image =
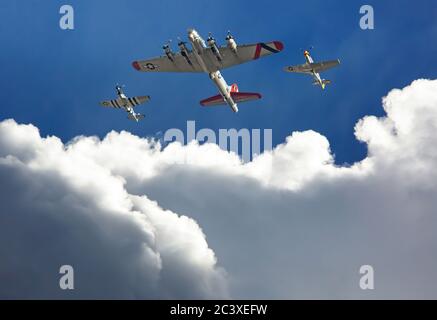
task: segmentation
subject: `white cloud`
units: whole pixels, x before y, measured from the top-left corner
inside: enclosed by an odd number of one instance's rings
[[[111,132],[101,141],[94,137],[78,137],[66,145],[54,137],[42,139],[36,128],[4,120],[0,125],[0,172],[2,184],[0,195],[0,284],[0,296],[60,296],[52,282],[54,264],[71,262],[78,265],[78,280],[78,296],[165,297],[226,297],[228,284],[231,296],[241,298],[394,298],[416,297],[436,298],[437,238],[436,194],[437,156],[437,81],[417,80],[403,90],[392,90],[382,102],[387,118],[366,117],[358,122],[355,129],[357,139],[368,144],[369,154],[365,159],[348,167],[336,166],[327,139],[314,131],[294,132],[285,143],[246,164],[241,163],[237,156],[223,151],[217,145],[192,143],[186,147],[175,143],[164,149],[154,141],[140,138],[126,132]],[[375,291],[365,292],[359,289],[359,267],[365,263],[375,267]],[[199,225],[206,233],[207,243]]]
[[[215,254],[208,246],[200,228],[192,219],[164,210],[144,196],[136,197],[126,193],[123,177],[116,175],[86,154],[76,150],[75,145],[81,142],[96,141],[91,138],[80,138],[65,147],[56,137],[41,138],[36,128],[30,125],[19,125],[11,120],[0,122],[0,176],[2,181],[0,211],[0,298],[45,298],[49,297],[74,298],[185,298],[228,297],[225,272],[217,267]],[[75,270],[75,291],[62,293],[58,285],[60,265],[71,264]]]

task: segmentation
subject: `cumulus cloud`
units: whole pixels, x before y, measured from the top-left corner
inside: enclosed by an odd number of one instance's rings
[[[336,166],[327,138],[313,131],[293,132],[283,144],[247,163],[242,163],[237,155],[223,151],[217,145],[190,143],[187,147],[174,142],[163,149],[157,141],[137,137],[127,132],[111,132],[102,141],[95,137],[78,137],[65,145],[55,137],[41,138],[36,128],[30,125],[20,125],[11,120],[0,122],[0,173],[2,183],[0,197],[0,296],[5,297],[167,297],[304,298],[436,298],[437,240],[436,192],[437,156],[436,140],[437,114],[437,81],[417,80],[404,89],[391,91],[383,100],[386,117],[364,117],[355,126],[356,139],[368,145],[368,157],[350,166]],[[58,292],[56,269],[62,264],[73,264],[77,270],[77,289],[72,293]],[[375,270],[375,291],[364,291],[359,288],[359,267],[371,264]]]
[[[56,137],[41,138],[37,129],[30,125],[19,125],[11,120],[0,122],[0,179],[1,183],[0,220],[0,298],[183,298],[228,297],[225,272],[217,266],[216,257],[208,245],[200,227],[191,219],[163,209],[145,196],[132,196],[126,191],[124,177],[115,174],[85,153],[76,150],[75,145],[89,138],[78,138],[66,146]],[[59,268],[63,265],[72,265],[75,272],[75,290],[66,292],[59,289]]]

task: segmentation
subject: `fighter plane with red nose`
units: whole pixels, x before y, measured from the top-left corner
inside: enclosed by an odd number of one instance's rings
[[[243,92],[239,92],[237,84],[229,86],[221,74],[220,70],[234,66],[282,51],[284,47],[282,43],[278,41],[267,42],[245,45],[238,45],[232,35],[229,32],[226,38],[227,46],[218,46],[211,33],[205,42],[196,30],[192,29],[188,29],[188,38],[191,45],[191,49],[189,49],[186,42],[182,41],[178,42],[179,52],[173,52],[168,43],[163,47],[165,55],[155,58],[133,62],[132,64],[135,69],[142,72],[178,72],[207,73],[218,89],[219,94],[200,101],[201,105],[207,107],[221,105],[229,105],[233,112],[238,112],[237,104],[239,103],[261,99],[260,93]]]

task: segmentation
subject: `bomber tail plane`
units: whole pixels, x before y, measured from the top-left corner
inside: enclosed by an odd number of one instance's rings
[[[239,92],[233,92],[230,94],[235,103],[239,103],[251,101],[258,100],[262,98],[261,94],[257,93]],[[226,105],[227,103],[221,95],[220,94],[203,100],[199,103],[203,106],[211,106]]]
[[[258,93],[239,92],[239,88],[238,88],[237,84],[233,84],[228,87],[228,98],[224,97],[220,94],[214,96],[200,101],[200,105],[207,107],[215,106],[224,105],[230,104],[234,112],[238,112],[237,104],[239,103],[251,101],[261,99],[261,95]]]

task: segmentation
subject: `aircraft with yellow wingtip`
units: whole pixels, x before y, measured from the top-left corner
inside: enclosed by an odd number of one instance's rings
[[[339,59],[335,60],[320,62],[315,63],[311,56],[309,50],[304,50],[304,55],[306,60],[305,64],[294,66],[289,66],[284,68],[284,71],[294,73],[300,73],[307,74],[313,76],[314,80],[313,84],[319,86],[323,89],[325,89],[326,84],[330,84],[331,82],[330,80],[322,79],[319,72],[325,71],[337,66],[341,63]]]

